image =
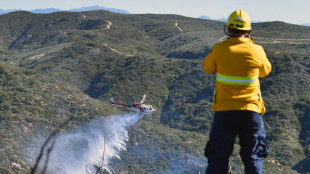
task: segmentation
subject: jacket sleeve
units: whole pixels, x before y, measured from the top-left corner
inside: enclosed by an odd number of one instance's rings
[[[206,72],[210,74],[212,74],[216,73],[215,55],[214,47],[213,49],[209,55],[205,57],[205,59],[203,61],[203,67]]]
[[[260,55],[262,63],[259,69],[259,77],[262,78],[267,76],[271,71],[272,67],[271,68],[271,63],[269,61],[265,53],[265,52],[261,46]]]

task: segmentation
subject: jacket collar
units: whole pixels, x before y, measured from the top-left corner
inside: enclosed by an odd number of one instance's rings
[[[225,42],[240,43],[253,43],[252,39],[250,38],[235,37],[229,37]]]

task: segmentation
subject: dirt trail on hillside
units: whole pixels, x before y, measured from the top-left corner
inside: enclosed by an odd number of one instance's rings
[[[113,48],[107,44],[104,44],[105,48],[106,47],[115,53],[121,54],[127,56],[132,56],[137,54],[137,51],[133,51],[135,52],[132,54],[120,51],[114,48]]]
[[[116,53],[121,53],[121,52],[111,47],[106,44],[103,45],[105,46],[111,50],[112,51]]]
[[[84,13],[80,12],[80,13],[82,16],[84,20],[86,17],[86,15]]]
[[[310,39],[294,39],[278,38],[273,38],[257,37],[252,37],[254,40],[254,42],[259,43],[277,44],[310,44]]]
[[[310,39],[292,39],[278,38],[274,38],[258,37],[251,37],[254,41],[254,43],[258,43],[273,44],[310,44]],[[227,36],[223,36],[223,37],[219,39],[219,41],[223,41],[227,39],[229,37]]]
[[[183,30],[179,27],[177,22],[176,21],[175,25],[178,29],[179,31],[183,32]]]
[[[111,28],[112,22],[111,21],[107,21],[108,23],[107,27],[105,29],[107,30]]]

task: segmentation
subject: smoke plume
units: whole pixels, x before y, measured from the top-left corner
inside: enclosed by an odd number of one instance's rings
[[[48,172],[55,173],[77,174],[94,173],[100,169],[101,171],[105,170],[110,173],[114,173],[114,170],[109,165],[110,160],[113,158],[120,158],[118,153],[122,150],[126,150],[126,141],[128,141],[128,133],[126,128],[139,120],[139,114],[127,114],[125,115],[118,115],[107,117],[102,117],[97,119],[77,130],[65,134],[59,135],[56,140],[56,143],[50,156],[48,167]]]

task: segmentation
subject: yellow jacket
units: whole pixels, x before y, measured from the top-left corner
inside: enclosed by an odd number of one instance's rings
[[[261,95],[260,90],[259,76],[261,78],[267,76],[271,71],[271,65],[262,47],[253,43],[250,38],[231,37],[223,42],[215,45],[211,53],[203,60],[203,66],[205,71],[210,74],[216,74],[216,88],[214,94],[214,100],[212,108],[213,111],[242,110],[247,110],[256,112],[262,114],[266,111],[264,105]]]

